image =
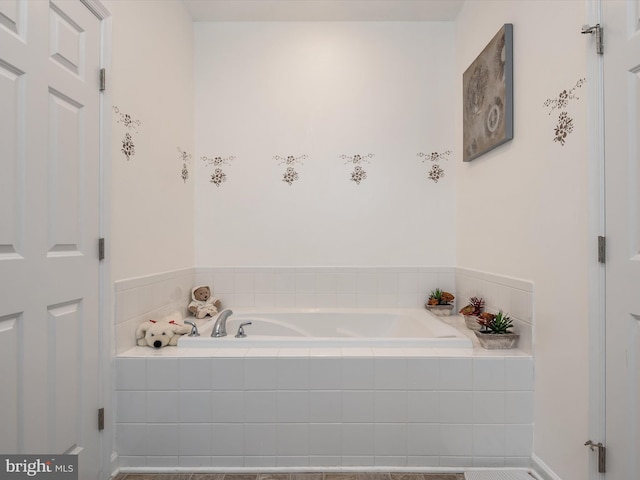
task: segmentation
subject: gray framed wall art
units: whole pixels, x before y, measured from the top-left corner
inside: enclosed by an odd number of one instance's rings
[[[513,138],[513,24],[505,24],[498,32],[466,70],[463,75],[463,161],[468,162],[480,156]]]

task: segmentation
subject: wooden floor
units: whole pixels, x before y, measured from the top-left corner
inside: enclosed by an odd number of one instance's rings
[[[464,473],[440,474],[400,473],[304,473],[280,474],[276,473],[254,474],[226,474],[222,473],[214,474],[203,474],[196,473],[192,474],[120,474],[113,480],[464,480]]]

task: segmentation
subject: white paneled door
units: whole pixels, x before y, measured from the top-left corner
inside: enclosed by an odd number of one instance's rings
[[[77,453],[79,457],[79,479],[97,479],[99,469],[99,433],[97,425],[97,411],[99,407],[99,267],[98,252],[99,216],[99,117],[100,21],[79,1],[0,0],[0,403],[0,452],[44,454]]]
[[[605,45],[604,61],[605,113],[605,157],[607,262],[606,271],[606,441],[607,452],[606,480],[628,480],[640,478],[640,0],[604,0],[602,15]]]

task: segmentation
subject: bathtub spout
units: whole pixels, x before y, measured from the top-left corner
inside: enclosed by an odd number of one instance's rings
[[[211,337],[222,337],[227,335],[226,328],[226,322],[228,317],[233,314],[232,310],[226,309],[220,312],[214,324],[213,331],[212,329]]]

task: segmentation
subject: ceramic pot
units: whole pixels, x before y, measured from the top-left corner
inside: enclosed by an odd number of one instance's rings
[[[450,316],[453,309],[453,304],[448,304],[450,305],[425,305],[426,308],[432,313],[437,316]]]
[[[508,334],[493,334],[476,331],[474,332],[481,346],[486,349],[508,349],[515,348],[519,338],[519,334],[512,333]]]
[[[481,329],[481,325],[478,322],[478,316],[464,315],[465,323],[466,327],[471,330],[475,331],[479,331]]]

